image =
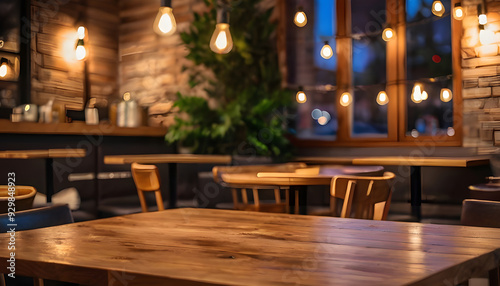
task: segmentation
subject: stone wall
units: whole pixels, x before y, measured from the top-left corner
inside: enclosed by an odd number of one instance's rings
[[[116,7],[118,0],[101,1],[97,0],[78,1],[74,0],[56,0],[44,1],[32,0],[31,13],[32,20],[31,47],[31,68],[32,80],[31,101],[36,104],[44,104],[54,98],[57,104],[65,105],[67,109],[82,109],[85,99],[85,81],[89,81],[89,87],[88,97],[95,97],[107,103],[110,99],[118,97],[117,81],[118,77],[118,33],[119,19]],[[77,28],[81,25],[86,27],[88,36],[85,40],[85,45],[88,53],[86,63],[88,67],[85,73],[84,61],[78,61],[73,57],[77,40]]]
[[[462,53],[463,99],[463,113],[464,147],[478,147],[478,152],[483,153],[494,151],[493,130],[500,130],[500,53],[499,49],[500,37],[500,15],[500,1],[486,1],[488,22],[486,28],[491,34],[481,43],[479,30],[477,5],[483,2],[479,0],[466,0],[462,2],[467,16],[462,20],[463,26],[463,35],[461,43]]]

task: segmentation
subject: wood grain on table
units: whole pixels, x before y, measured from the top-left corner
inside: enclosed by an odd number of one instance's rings
[[[51,149],[29,150],[14,150],[0,151],[0,158],[11,159],[27,159],[48,158],[56,158],[79,157],[85,157],[86,153],[85,149],[76,149],[68,148],[66,149]]]
[[[104,157],[104,164],[130,164],[134,162],[146,164],[167,163],[197,163],[201,164],[205,163],[210,164],[210,163],[217,164],[227,164],[231,163],[231,156],[227,155],[207,155],[185,154],[146,154],[142,155],[109,155]]]
[[[363,220],[205,209],[176,209],[157,212],[136,214],[16,233],[16,274],[66,281],[89,285],[202,285],[363,285],[454,285],[481,271],[498,266],[500,254],[500,229]],[[5,247],[0,247],[0,271],[5,273],[10,251]],[[0,235],[0,245],[8,245],[9,234],[4,233]]]
[[[407,166],[426,166],[449,167],[467,167],[488,165],[490,160],[486,157],[432,157],[410,156],[381,156],[373,157],[359,156],[357,157],[296,157],[294,161],[299,161],[312,164],[330,164],[363,165],[375,165],[396,166],[400,165]]]

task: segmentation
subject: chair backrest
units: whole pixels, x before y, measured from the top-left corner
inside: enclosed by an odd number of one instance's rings
[[[16,185],[15,188],[15,195],[14,193],[15,201],[15,207],[16,211],[20,211],[24,210],[31,209],[33,204],[33,201],[37,192],[35,188],[30,186],[26,186]],[[8,212],[9,194],[9,185],[0,185],[0,213],[4,213]]]
[[[74,222],[69,206],[67,204],[63,205],[56,205],[26,210],[24,211],[15,211],[15,217],[16,231],[26,230],[40,228],[72,223]],[[11,228],[7,225],[13,223],[9,221],[10,215],[8,213],[0,215],[0,232],[6,232]]]
[[[358,218],[380,220],[386,219],[392,193],[392,187],[395,174],[391,172],[386,172],[381,176],[372,177],[360,176],[340,175],[333,178],[331,184],[331,196],[344,200],[340,217],[347,218],[351,217]]]
[[[461,224],[469,226],[492,227],[500,228],[500,202],[496,201],[479,200],[471,199],[467,199],[463,201],[461,220]]]
[[[221,182],[221,174],[226,173],[239,173],[256,172],[254,173],[261,172],[293,172],[297,169],[301,168],[305,168],[308,166],[304,163],[298,162],[294,162],[290,163],[279,164],[259,165],[253,165],[231,166],[217,166],[213,167],[212,171],[215,182]]]
[[[143,212],[148,212],[148,209],[144,195],[143,191],[151,191],[155,192],[156,202],[159,210],[164,210],[164,206],[162,197],[161,192],[161,186],[159,173],[158,168],[154,165],[146,165],[140,164],[133,162],[131,166],[132,175],[135,183]]]

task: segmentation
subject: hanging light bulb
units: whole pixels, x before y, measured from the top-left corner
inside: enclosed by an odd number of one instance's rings
[[[445,102],[449,102],[452,98],[452,91],[450,89],[446,88],[442,88],[440,93],[440,97],[441,101]]]
[[[422,85],[418,83],[416,83],[413,88],[411,96],[411,100],[416,103],[420,103],[422,100]]]
[[[301,6],[300,5],[297,9],[297,11],[294,17],[294,22],[296,26],[300,27],[304,27],[307,23],[307,17]]]
[[[176,30],[176,23],[172,8],[171,0],[161,0],[161,2],[158,13],[155,19],[153,26],[154,31],[161,36],[168,36],[173,34]]]
[[[460,2],[456,3],[455,3],[454,7],[453,16],[456,20],[462,20],[464,18],[465,14],[465,13],[462,7]]]
[[[349,106],[352,102],[352,95],[348,92],[343,92],[340,98],[340,104],[345,107]]]
[[[84,44],[85,32],[85,28],[82,26],[80,26],[77,31],[78,39],[75,52],[75,56],[77,60],[83,60],[86,58],[87,52]]]
[[[480,43],[483,45],[487,45],[492,44],[495,40],[495,34],[494,32],[490,30],[485,28],[485,25],[479,25],[479,35]]]
[[[423,92],[422,90],[421,97],[422,101],[424,101],[428,99],[428,93],[424,90]]]
[[[211,37],[210,46],[211,50],[216,53],[221,54],[226,54],[230,52],[233,46],[233,43],[229,28],[230,27],[229,22],[229,13],[226,7],[221,7],[223,8],[218,9],[217,22],[215,30]]]
[[[480,25],[486,25],[487,23],[487,17],[485,9],[485,6],[481,4],[478,4],[477,8],[478,14],[478,21]]]
[[[307,101],[307,97],[302,87],[299,87],[299,91],[296,94],[296,101],[299,103],[305,103]]]
[[[445,8],[441,1],[439,0],[435,0],[432,5],[432,13],[437,16],[440,17],[445,13]]]
[[[5,58],[1,58],[0,61],[0,77],[5,77],[7,75],[8,69],[8,60]]]
[[[384,91],[380,91],[377,96],[376,101],[379,105],[386,105],[389,101],[389,99],[387,93]]]
[[[326,59],[330,59],[332,57],[333,53],[333,51],[328,41],[325,41],[320,53],[322,58]]]
[[[389,27],[388,27],[384,29],[382,33],[382,37],[384,41],[389,41],[394,37],[395,33],[393,29]]]

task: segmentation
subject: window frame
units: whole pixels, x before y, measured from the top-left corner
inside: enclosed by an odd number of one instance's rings
[[[340,146],[364,147],[417,146],[462,146],[462,87],[460,42],[462,33],[462,22],[451,17],[453,101],[453,127],[455,131],[454,136],[421,136],[414,138],[406,134],[407,107],[406,72],[406,13],[405,0],[386,0],[386,10],[390,24],[396,31],[396,38],[387,42],[386,49],[387,82],[386,91],[390,98],[387,111],[388,121],[388,130],[387,137],[380,138],[360,137],[352,136],[351,131],[352,112],[353,104],[345,107],[340,104],[340,95],[347,90],[353,95],[352,72],[351,6],[351,0],[336,0],[336,9],[337,33],[336,37],[337,63],[337,85],[335,105],[337,110],[338,129],[336,139],[332,140],[307,139],[291,136],[290,139],[294,145],[301,147],[317,147]],[[459,0],[451,0],[451,10]],[[288,7],[288,9],[295,9],[295,7]]]

